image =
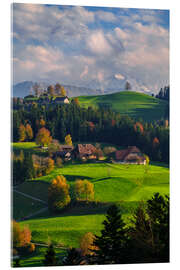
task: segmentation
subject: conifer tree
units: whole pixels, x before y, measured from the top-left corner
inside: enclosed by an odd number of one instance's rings
[[[63,261],[63,265],[69,266],[72,265],[82,265],[86,264],[86,263],[82,255],[81,251],[75,248],[70,248],[67,253],[67,255],[64,259]]]
[[[47,251],[45,255],[45,260],[44,258],[43,264],[46,266],[55,266],[57,264],[56,253],[55,253],[53,244],[50,244]]]
[[[100,264],[117,264],[126,262],[127,264],[126,257],[127,236],[126,235],[127,231],[125,228],[125,224],[122,219],[121,213],[116,205],[111,205],[113,206],[110,206],[107,212],[106,220],[103,221],[104,228],[101,232],[101,236],[99,236],[95,235],[95,239],[93,244],[97,247],[94,251],[95,257],[94,256],[95,263]]]

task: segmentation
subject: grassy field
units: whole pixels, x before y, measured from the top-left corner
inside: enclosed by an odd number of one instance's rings
[[[61,168],[56,168],[48,175],[37,178],[30,181],[27,181],[16,187],[16,190],[47,202],[48,194],[48,187],[52,179],[58,175],[64,175],[70,187],[70,192],[73,198],[73,187],[76,179],[87,179],[94,184],[95,194],[95,200],[99,201],[100,205],[93,207],[89,205],[82,207],[75,206],[68,209],[63,213],[53,216],[49,214],[48,210],[27,220],[20,221],[21,226],[28,225],[32,233],[32,241],[39,243],[47,243],[51,240],[57,244],[61,244],[65,246],[79,247],[79,243],[82,236],[87,232],[92,232],[99,235],[108,206],[112,203],[116,203],[121,207],[124,219],[127,221],[132,212],[140,201],[144,201],[152,197],[155,192],[165,194],[169,194],[169,169],[166,164],[158,163],[153,163],[148,166],[140,165],[127,165],[107,163],[102,163],[70,164],[66,164]],[[45,207],[45,205],[16,193],[14,193],[13,203],[14,209],[14,218],[20,219]],[[38,249],[34,255],[22,260],[22,266],[38,266],[42,265],[42,259],[46,248]],[[27,149],[33,151],[35,144],[31,143],[17,143],[13,145],[18,149]]]
[[[34,213],[44,207],[44,206],[42,203],[26,197],[21,194],[14,192],[13,193],[13,201],[12,199],[13,205],[13,217],[16,221],[17,220],[24,218],[29,215]]]
[[[35,142],[19,142],[15,143],[12,143],[12,149],[15,153],[19,153],[20,151],[21,150],[34,154],[42,155],[43,156],[47,154],[47,150],[41,149],[41,148],[37,146]]]
[[[102,163],[97,163],[95,164],[66,165],[64,168],[58,169],[56,168],[50,175],[44,176],[32,181],[27,182],[19,186],[20,190],[42,199],[46,200],[48,183],[56,176],[61,174],[66,176],[67,180],[71,187],[71,192],[73,192],[73,187],[75,179],[79,178],[88,180],[94,183],[95,191],[95,200],[109,204],[115,202],[128,209],[125,213],[125,216],[129,215],[129,209],[133,209],[139,201],[149,199],[155,192],[159,192],[163,194],[169,194],[169,169],[166,167],[153,165],[149,165],[149,167],[142,165],[126,165]],[[91,209],[87,207],[80,209],[70,209],[65,213],[54,217],[50,216],[47,212],[33,219],[21,222],[21,224],[28,224],[32,232],[33,241],[42,242],[47,242],[49,238],[57,243],[61,243],[67,246],[78,246],[80,237],[86,232],[90,231],[94,233],[98,233],[102,226],[101,224],[104,218],[104,215],[107,209],[106,207],[101,209]],[[40,188],[36,188],[36,185],[40,185]]]
[[[164,117],[167,104],[169,104],[167,102],[148,95],[142,93],[127,91],[123,91],[117,93],[104,95],[92,96],[81,96],[77,98],[82,106],[87,108],[89,106],[96,107],[96,108],[101,104],[111,104],[112,108],[112,110],[116,111],[124,115],[128,115],[128,116],[136,118],[136,119],[141,118],[148,121],[160,119]]]

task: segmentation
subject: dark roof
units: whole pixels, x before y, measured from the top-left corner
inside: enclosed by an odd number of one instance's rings
[[[96,148],[91,144],[78,144],[77,147],[78,152],[81,154],[91,154],[95,152],[96,150]]]
[[[116,151],[115,156],[117,160],[125,160],[129,154],[141,154],[141,151],[135,146],[130,146],[126,149]]]
[[[68,100],[68,97],[66,96],[64,97],[57,97],[53,100],[56,101],[63,101],[67,98]]]

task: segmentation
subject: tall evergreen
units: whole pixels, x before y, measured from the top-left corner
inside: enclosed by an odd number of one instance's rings
[[[23,167],[23,172],[24,180],[28,180],[33,178],[35,175],[34,167],[33,164],[32,155],[30,153],[26,153],[24,158]]]
[[[127,263],[127,249],[126,251],[127,245],[127,237],[126,235],[127,231],[125,228],[125,224],[122,219],[121,213],[116,205],[113,205],[108,209],[106,219],[107,220],[103,221],[104,228],[101,232],[101,236],[95,236],[95,239],[93,245],[97,247],[93,250],[94,254],[94,262],[98,264],[112,264]]]

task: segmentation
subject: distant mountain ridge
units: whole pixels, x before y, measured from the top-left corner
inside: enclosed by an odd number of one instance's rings
[[[81,87],[69,85],[66,85],[62,84],[67,92],[67,95],[70,97],[85,95],[101,95],[102,93],[102,91],[100,90],[87,88],[85,87]],[[37,82],[29,81],[23,81],[25,82],[21,82],[14,85],[12,91],[13,97],[20,97],[22,98],[32,93],[32,89],[33,85]],[[42,88],[46,88],[51,84],[49,83],[41,82],[40,84]]]
[[[105,94],[109,94],[124,91],[124,87],[127,79],[119,80],[114,77],[110,77],[108,83],[106,86],[101,83],[96,82],[98,81],[92,81],[90,85],[84,86],[86,87],[80,86],[68,85],[62,84],[66,90],[69,97],[84,96],[100,95]],[[24,81],[13,85],[12,90],[12,95],[15,97],[24,97],[28,95],[32,92],[32,86],[36,83],[40,83],[40,84],[42,88],[46,88],[52,83],[42,82]],[[148,87],[146,87],[140,83],[138,83],[134,80],[130,80],[130,83],[132,87],[132,91],[140,92],[142,93],[151,94],[151,91],[146,88]]]

